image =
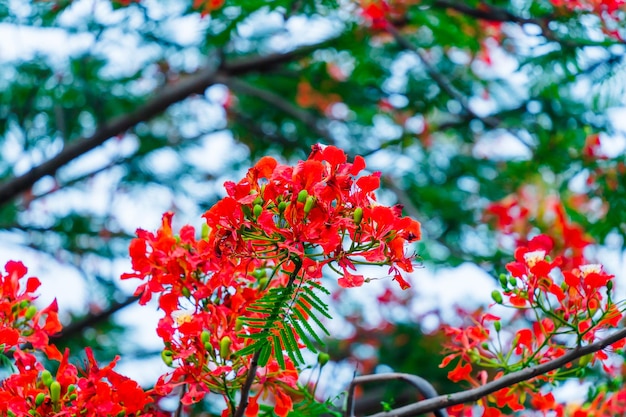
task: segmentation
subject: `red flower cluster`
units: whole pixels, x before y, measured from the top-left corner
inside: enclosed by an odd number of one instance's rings
[[[562,261],[566,267],[576,267],[585,263],[583,252],[586,247],[593,243],[592,239],[586,235],[582,226],[572,221],[568,218],[564,204],[556,196],[550,195],[544,197],[536,190],[531,187],[521,188],[517,193],[508,196],[500,201],[490,204],[486,210],[487,218],[494,219],[496,228],[505,235],[509,235],[515,238],[517,245],[525,246],[528,241],[528,237],[535,226],[542,230],[551,230],[550,238],[555,242],[554,253],[562,257]]]
[[[185,384],[188,388],[183,398],[185,405],[196,402],[209,392],[221,393],[234,412],[234,394],[243,384],[251,368],[250,356],[235,354],[250,346],[260,332],[269,332],[269,338],[293,341],[291,348],[302,346],[297,333],[291,328],[268,329],[258,324],[269,317],[257,305],[270,290],[310,282],[318,283],[325,266],[340,274],[338,284],[343,287],[356,287],[366,282],[366,278],[353,272],[358,264],[383,265],[403,289],[410,286],[401,273],[413,271],[414,255],[405,254],[405,244],[420,238],[420,223],[401,215],[401,208],[380,206],[376,201],[374,191],[380,186],[379,173],[357,177],[365,167],[364,158],[358,157],[350,164],[344,152],[334,147],[315,146],[309,158],[292,167],[280,164],[271,157],[262,158],[239,183],[229,182],[225,184],[227,195],[204,214],[207,226],[205,235],[198,239],[192,226],[183,226],[178,237],[173,234],[171,225],[172,213],[165,213],[161,227],[155,234],[140,229],[130,248],[134,272],[121,277],[147,279],[136,291],[143,305],[155,294],[159,294],[159,305],[165,313],[158,326],[158,333],[165,343],[162,359],[175,370],[160,378],[154,390],[160,394],[168,394],[174,387]],[[258,371],[247,415],[254,416],[258,397],[272,393],[278,415],[284,416],[293,408],[292,393],[297,391],[297,374],[289,355],[277,349],[275,344],[264,368]],[[295,306],[292,313],[301,318],[307,318],[307,311]],[[317,304],[318,300],[310,299],[308,304]],[[279,365],[288,370],[279,372]]]
[[[0,414],[8,417],[23,416],[79,415],[92,416],[134,416],[159,417],[167,414],[149,410],[154,399],[135,382],[113,371],[117,359],[103,369],[98,366],[90,350],[86,351],[88,361],[81,377],[76,367],[68,363],[69,350],[62,356],[55,346],[49,344],[49,336],[59,332],[62,328],[57,316],[56,301],[40,311],[31,302],[36,298],[33,293],[41,285],[37,277],[26,278],[27,269],[22,263],[10,261],[5,266],[7,274],[0,277],[0,354],[13,356],[17,373],[10,375],[0,383]],[[42,351],[51,359],[61,361],[55,379],[35,356],[35,351]],[[29,343],[32,349],[22,348]]]
[[[510,276],[501,276],[500,281],[504,292],[495,291],[492,295],[496,303],[515,308],[518,312],[504,325],[499,317],[492,314],[479,314],[474,317],[470,326],[459,328],[448,326],[443,330],[450,340],[446,347],[450,352],[440,366],[445,366],[457,359],[456,367],[447,375],[455,382],[466,381],[475,386],[483,385],[490,378],[497,379],[504,374],[552,360],[561,356],[573,348],[594,342],[603,331],[616,327],[625,316],[612,301],[610,295],[613,276],[604,272],[601,265],[589,264],[571,268],[564,268],[560,256],[551,261],[549,254],[553,247],[552,239],[544,235],[539,235],[529,241],[527,246],[519,247],[515,254],[515,261],[507,265]],[[529,397],[534,408],[542,411],[553,410],[557,416],[565,416],[565,406],[556,403],[552,394],[539,390],[540,385],[565,378],[576,370],[569,364],[569,370],[550,373],[536,378],[534,382],[501,390],[488,397],[484,405],[484,415],[495,416],[504,415],[500,409],[507,407],[514,412],[528,407],[523,398]],[[581,367],[590,362],[601,361],[606,372],[613,373],[607,361],[609,355],[604,351],[599,351],[579,363]],[[454,415],[472,416],[471,411],[463,406],[458,406],[451,409]],[[612,349],[620,349],[625,346],[623,340],[612,345]],[[497,370],[495,374],[488,369]]]
[[[40,287],[40,281],[34,277],[27,278],[24,286],[21,281],[25,279],[27,268],[20,262],[10,261],[5,265],[6,275],[0,275],[0,345],[3,349],[0,353],[14,352],[18,366],[23,366],[32,361],[32,356],[21,350],[20,346],[28,343],[35,349],[44,351],[50,359],[60,359],[61,355],[57,348],[49,344],[49,336],[58,333],[61,329],[61,325],[58,319],[58,309],[56,300],[43,310],[39,310],[30,303],[37,297],[33,294]]]

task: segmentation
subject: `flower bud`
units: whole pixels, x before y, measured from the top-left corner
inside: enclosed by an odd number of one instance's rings
[[[508,280],[505,274],[500,274],[499,279],[501,285],[503,289],[505,289],[507,288]]]
[[[53,381],[53,378],[49,370],[43,370],[41,375],[41,379],[43,383],[46,387],[49,387]]]
[[[288,202],[284,201],[281,201],[278,205],[278,209],[280,213],[283,213],[287,207],[288,206]]]
[[[263,208],[261,205],[257,204],[255,206],[254,204],[253,211],[254,217],[257,218],[260,216],[263,210]]]
[[[45,400],[46,395],[42,392],[41,392],[39,393],[38,393],[35,399],[35,403],[36,407],[39,407]]]
[[[163,350],[161,354],[162,359],[167,366],[172,366],[173,360],[173,353],[169,350]]]
[[[244,320],[240,317],[239,316],[236,320],[235,325],[235,331],[239,331],[243,328],[244,322]]]
[[[26,310],[25,314],[25,318],[28,320],[32,319],[36,314],[38,310],[37,310],[36,306],[32,305]]]
[[[314,206],[315,202],[315,197],[313,196],[308,196],[305,203],[304,208],[304,213],[307,214],[309,213]]]
[[[587,354],[589,355],[582,356],[579,360],[578,365],[582,368],[586,367],[591,361],[593,355],[591,354]]]
[[[613,286],[613,281],[611,280],[609,280],[606,285],[607,289],[610,291],[612,290]]]
[[[205,344],[209,342],[210,340],[210,334],[207,330],[203,330],[200,338],[202,343]]]
[[[353,219],[354,223],[358,225],[362,221],[363,215],[363,208],[361,207],[357,207],[354,211],[353,215]]]
[[[498,304],[502,304],[503,300],[503,298],[500,292],[496,290],[493,290],[491,294],[492,299]]]
[[[329,354],[324,352],[320,352],[318,355],[318,356],[317,360],[320,365],[320,367],[322,367],[327,363],[328,363],[330,358]]]
[[[297,201],[301,203],[304,203],[308,196],[308,191],[305,189],[304,189],[299,192],[297,197]]]
[[[59,382],[57,381],[53,381],[50,385],[49,389],[50,391],[50,397],[52,402],[55,403],[59,402],[60,398],[61,390],[61,386]]]
[[[191,292],[190,292],[189,288],[185,287],[182,287],[181,291],[183,296],[187,298],[189,298],[191,296]]]
[[[203,223],[201,227],[201,239],[207,239],[210,233],[211,229],[206,223]]]
[[[253,202],[254,205],[261,205],[263,204],[263,200],[261,196],[257,196]]]
[[[517,279],[515,277],[511,276],[510,278],[509,276],[509,284],[512,286],[516,286],[517,284]]]
[[[70,394],[74,392],[76,388],[77,387],[73,384],[69,384],[71,385],[68,385],[67,389],[67,393]]]
[[[496,332],[500,332],[501,328],[501,322],[499,321],[495,321],[494,323],[494,327],[496,331]]]
[[[220,344],[220,350],[219,352],[221,357],[226,361],[229,357],[231,352],[230,351],[231,344],[232,342],[230,337],[226,336],[225,336],[221,339]]]

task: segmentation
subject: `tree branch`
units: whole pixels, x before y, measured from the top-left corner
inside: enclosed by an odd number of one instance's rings
[[[117,312],[137,301],[140,298],[135,296],[131,296],[120,302],[116,302],[112,304],[105,310],[95,314],[91,314],[80,320],[72,323],[64,328],[59,334],[52,336],[53,339],[68,339],[80,333],[86,328],[95,326],[98,323],[107,319]]]
[[[433,398],[438,396],[437,392],[433,386],[426,380],[416,375],[401,373],[384,373],[380,374],[377,374],[361,376],[354,378],[348,390],[347,406],[345,414],[346,417],[354,417],[354,395],[356,386],[360,384],[379,382],[394,380],[400,380],[412,384],[419,393],[426,399]],[[433,410],[436,417],[447,417],[448,415],[445,410]]]
[[[327,130],[319,126],[319,121],[315,116],[303,109],[296,106],[281,96],[270,91],[258,88],[241,80],[226,76],[217,75],[217,82],[224,84],[234,91],[244,94],[256,97],[275,107],[288,115],[301,122],[312,130],[314,133],[323,138],[329,143],[335,143]]]
[[[560,39],[549,26],[549,23],[555,19],[555,16],[550,14],[539,18],[533,17],[528,18],[517,15],[505,9],[482,3],[480,9],[469,6],[463,2],[448,0],[436,0],[431,4],[435,7],[440,8],[451,9],[474,18],[495,22],[509,22],[521,25],[528,24],[532,24],[538,26],[541,31],[541,35],[550,41],[559,43],[564,47],[575,48],[593,46],[608,47],[612,45],[624,44],[625,42],[619,39],[598,41],[584,39]]]
[[[479,120],[489,127],[496,128],[501,122],[489,117],[481,117],[472,110],[465,96],[455,88],[449,80],[440,73],[437,70],[429,61],[421,50],[415,46],[404,37],[400,33],[394,25],[388,22],[385,28],[389,34],[391,34],[401,48],[414,53],[422,63],[427,73],[436,83],[441,89],[447,93],[450,97],[459,102],[462,108],[471,118]]]
[[[368,417],[405,417],[423,414],[455,405],[475,401],[499,390],[544,374],[559,368],[583,356],[599,351],[616,342],[626,338],[626,328],[617,331],[603,339],[589,345],[573,349],[557,359],[515,372],[476,388],[451,394],[443,395],[398,408],[388,412],[382,412],[374,414]]]
[[[313,51],[324,47],[331,43],[332,39],[323,42],[298,48],[284,53],[276,53],[265,56],[258,56],[242,58],[224,63],[218,68],[212,67],[203,67],[194,74],[171,86],[165,88],[156,94],[142,106],[134,111],[116,118],[98,127],[95,133],[89,137],[78,139],[68,144],[59,154],[22,175],[8,180],[0,184],[0,206],[5,205],[22,193],[32,187],[35,182],[48,175],[53,175],[62,167],[78,157],[99,146],[112,137],[123,133],[141,122],[149,120],[164,111],[173,104],[181,101],[193,94],[202,94],[206,88],[216,83],[215,77],[219,75],[238,75],[251,72],[261,72],[272,68],[277,65],[308,54]]]

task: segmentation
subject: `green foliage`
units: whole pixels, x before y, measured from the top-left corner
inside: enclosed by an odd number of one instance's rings
[[[329,294],[328,290],[316,283],[309,281],[302,281],[295,285],[271,288],[266,295],[249,307],[248,311],[256,316],[242,318],[242,322],[250,329],[255,329],[259,331],[241,336],[255,341],[236,353],[240,356],[246,356],[260,351],[259,366],[265,366],[270,357],[275,357],[282,369],[286,368],[282,352],[285,351],[294,364],[301,364],[305,362],[293,333],[297,334],[302,341],[311,352],[317,353],[316,344],[324,345],[322,338],[307,320],[311,319],[326,336],[330,334],[318,316],[332,318],[328,312],[328,306],[317,296],[316,291],[324,292]]]

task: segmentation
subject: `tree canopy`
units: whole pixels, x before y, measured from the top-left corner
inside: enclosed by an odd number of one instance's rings
[[[8,44],[0,53],[0,170],[0,229],[4,245],[22,249],[43,263],[70,264],[87,281],[90,293],[84,310],[67,313],[65,330],[51,339],[60,347],[94,346],[97,359],[112,360],[122,344],[133,344],[131,332],[115,320],[115,314],[138,300],[119,283],[120,272],[129,272],[129,246],[138,228],[157,230],[163,212],[176,212],[175,221],[201,229],[201,215],[224,197],[224,181],[237,181],[263,157],[270,156],[287,165],[306,159],[318,143],[343,149],[352,161],[362,154],[369,173],[381,171],[378,201],[387,206],[402,205],[404,215],[420,221],[422,236],[414,249],[423,267],[435,271],[472,263],[494,277],[508,298],[514,285],[496,278],[520,270],[510,266],[521,247],[553,254],[565,272],[590,264],[606,262],[606,252],[622,258],[626,225],[624,106],[625,8],[622,1],[607,1],[287,0],[139,0],[36,0],[0,3],[0,31]],[[417,293],[398,291],[390,276],[380,286],[381,321],[374,326],[362,318],[363,306],[339,303],[337,309],[350,325],[349,337],[325,340],[331,359],[337,363],[358,363],[363,374],[382,368],[419,375],[434,384],[441,394],[460,390],[464,379],[438,367],[454,330],[434,332],[408,313]],[[589,371],[605,392],[618,391],[621,379],[596,367]],[[208,403],[189,413],[219,412]],[[579,401],[592,403],[599,391],[592,390]],[[380,404],[356,403],[370,414]],[[405,314],[382,312],[390,303]],[[347,293],[339,288],[333,298],[340,301]],[[527,402],[526,407],[542,411],[541,404]],[[410,284],[419,288],[419,269]],[[517,411],[504,401],[502,412]],[[623,270],[602,271],[621,277]],[[54,278],[65,292],[63,277]],[[536,236],[550,237],[549,246]],[[138,356],[161,354],[135,351]]]

